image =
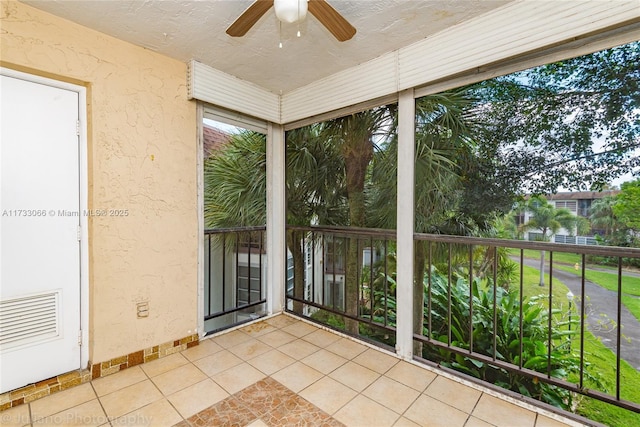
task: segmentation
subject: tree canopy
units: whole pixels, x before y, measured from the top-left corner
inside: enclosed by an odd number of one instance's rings
[[[474,135],[486,158],[501,158],[501,162],[495,163],[496,175],[505,177],[513,192],[552,193],[563,187],[567,189],[600,189],[613,179],[640,167],[640,41],[579,57],[553,63],[485,81],[470,87],[477,100],[473,107]]]
[[[615,201],[612,207],[613,213],[624,226],[636,233],[640,233],[640,178],[634,181],[621,184],[621,192],[615,197]]]
[[[431,95],[416,101],[416,230],[454,234],[467,234],[488,229],[496,216],[508,212],[517,198],[525,193],[553,193],[561,187],[568,189],[600,188],[613,178],[640,168],[640,41],[626,45],[492,79],[449,92]],[[316,221],[322,224],[395,228],[396,160],[397,149],[395,105],[387,105],[287,132],[287,165],[288,223],[301,225]],[[265,162],[264,136],[243,132],[233,137],[228,147],[205,164],[205,181],[212,185],[205,190],[205,217],[211,226],[264,224]],[[633,198],[617,204],[616,216],[633,219]]]

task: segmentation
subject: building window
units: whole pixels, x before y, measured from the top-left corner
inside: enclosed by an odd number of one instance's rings
[[[555,202],[555,206],[557,209],[564,208],[569,210],[574,213],[578,212],[577,211],[577,201],[573,200],[575,201],[557,201]]]
[[[342,238],[327,237],[325,241],[325,273],[340,274],[344,274],[345,270],[346,256],[346,240]]]
[[[261,300],[261,282],[260,275],[261,271],[259,267],[238,266],[238,306],[252,303]]]
[[[336,309],[344,310],[344,302],[343,298],[344,292],[344,285],[343,281],[339,281],[327,280],[325,283],[324,302],[322,303],[326,306],[332,307]]]
[[[578,215],[582,216],[583,217],[588,217],[590,216],[590,212],[592,201],[593,200],[588,199],[578,200]]]

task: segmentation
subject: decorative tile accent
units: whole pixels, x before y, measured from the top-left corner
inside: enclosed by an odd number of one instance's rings
[[[247,426],[253,423],[270,426],[301,426],[344,427],[344,425],[303,398],[299,396],[272,378],[265,378],[210,407],[190,417],[185,421],[175,425],[175,427],[226,426]]]
[[[131,353],[127,355],[114,358],[107,361],[95,364],[91,366],[92,374],[92,379],[100,378],[130,367],[149,362],[187,349],[195,346],[199,344],[199,338],[197,334],[195,334],[176,340],[171,341]]]
[[[189,336],[134,352],[127,355],[116,357],[106,361],[90,365],[90,369],[76,370],[34,383],[21,388],[0,394],[0,412],[35,400],[86,382],[112,374],[128,368],[176,353],[198,345],[199,337],[196,333]]]
[[[91,374],[89,370],[76,370],[54,377],[37,382],[18,389],[7,392],[0,395],[0,412],[38,399],[86,382],[91,381]]]

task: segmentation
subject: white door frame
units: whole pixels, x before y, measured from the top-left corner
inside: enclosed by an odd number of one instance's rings
[[[80,318],[80,324],[82,341],[80,351],[80,368],[88,368],[89,358],[89,291],[88,218],[85,214],[88,208],[88,173],[87,112],[86,87],[61,81],[13,70],[8,68],[0,67],[0,74],[5,76],[76,92],[78,96],[78,115],[80,123],[79,130],[79,176],[80,240]]]

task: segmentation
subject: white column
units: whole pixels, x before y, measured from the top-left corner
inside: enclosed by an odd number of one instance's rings
[[[413,264],[414,244],[413,240],[414,226],[414,188],[415,116],[415,102],[413,89],[403,91],[399,94],[398,117],[398,144],[397,211],[397,312],[396,351],[399,356],[406,359],[412,359],[413,337]]]
[[[285,229],[286,225],[285,148],[284,128],[280,125],[269,123],[267,134],[266,161],[267,209],[266,230],[267,264],[267,310],[270,315],[282,311],[284,304],[284,298],[286,254],[286,238]]]

